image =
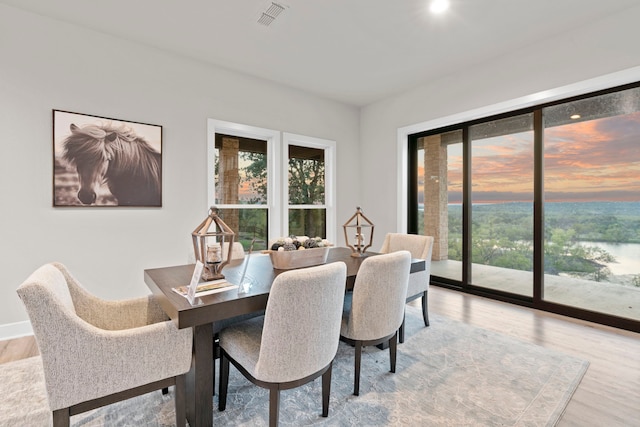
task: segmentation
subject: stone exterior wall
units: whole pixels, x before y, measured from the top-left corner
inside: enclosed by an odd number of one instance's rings
[[[239,155],[239,139],[230,137],[222,137],[222,148],[220,149],[219,168],[219,181],[222,199],[222,204],[239,204],[239,186],[240,182],[238,153]],[[239,230],[239,213],[237,209],[224,209],[224,222],[237,234]]]
[[[448,260],[448,200],[447,177],[447,146],[442,143],[441,135],[434,135],[423,138],[424,154],[424,182],[423,186],[424,196],[424,234],[434,237],[432,260]]]

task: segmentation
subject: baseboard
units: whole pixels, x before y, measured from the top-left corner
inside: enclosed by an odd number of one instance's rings
[[[0,341],[18,338],[29,335],[33,335],[32,327],[29,321],[21,321],[23,322],[18,322],[0,325]]]

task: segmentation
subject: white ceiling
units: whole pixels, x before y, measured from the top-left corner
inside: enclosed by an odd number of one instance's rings
[[[256,23],[261,14],[272,2],[265,0],[0,0],[5,4],[129,40],[279,83],[352,105],[363,106],[464,68],[468,68],[549,38],[554,38],[556,49],[572,49],[570,37],[563,44],[561,35],[638,5],[638,0],[451,0],[451,7],[447,14],[435,16],[427,12],[427,0],[274,0],[287,7],[269,27]]]

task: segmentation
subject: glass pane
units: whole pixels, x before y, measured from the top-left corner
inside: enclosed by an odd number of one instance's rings
[[[471,227],[472,259],[471,284],[521,295],[533,296],[533,193],[534,155],[533,114],[527,114],[470,126],[471,148],[471,184],[472,216]]]
[[[461,281],[462,277],[462,217],[461,213],[462,189],[462,131],[456,131],[424,137],[418,140],[418,214],[418,234],[434,236],[434,243],[432,256],[431,273],[435,276]]]
[[[293,145],[289,145],[289,171],[288,175],[289,195],[289,205],[324,205],[325,201],[325,169],[324,150]]]
[[[241,242],[246,252],[249,250],[252,240],[256,239],[253,249],[253,252],[267,249],[268,227],[268,209],[223,209],[219,209],[219,216],[236,234],[235,240]]]
[[[268,181],[267,170],[267,141],[220,134],[215,134],[215,198],[216,204],[267,204],[267,187]]]
[[[544,296],[546,300],[628,318],[640,319],[640,193],[640,88],[628,90],[544,108],[545,200],[545,257]]]
[[[289,209],[289,234],[291,235],[326,238],[326,209]],[[336,242],[330,242],[334,244]]]

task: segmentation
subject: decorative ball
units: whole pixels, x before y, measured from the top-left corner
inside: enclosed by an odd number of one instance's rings
[[[317,241],[314,239],[309,239],[305,241],[304,246],[307,248],[314,248],[318,247]]]

